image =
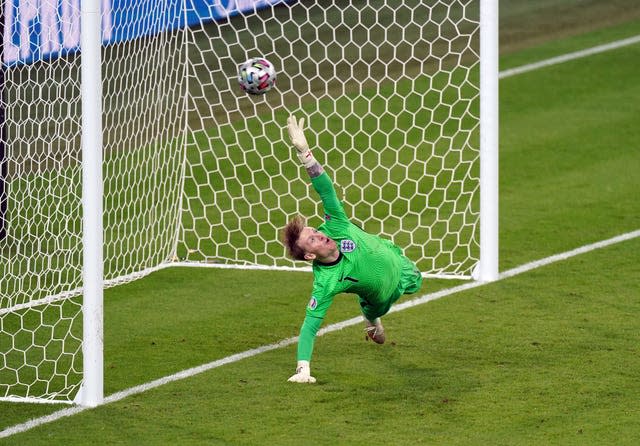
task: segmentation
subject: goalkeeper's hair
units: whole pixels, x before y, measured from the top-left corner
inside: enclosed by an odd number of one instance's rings
[[[291,220],[286,226],[283,231],[282,240],[287,249],[288,254],[292,259],[299,260],[305,260],[305,251],[297,245],[301,233],[305,226],[305,221],[302,216],[298,215]]]

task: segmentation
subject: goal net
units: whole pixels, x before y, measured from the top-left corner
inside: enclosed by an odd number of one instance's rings
[[[290,112],[308,118],[308,136],[315,155],[335,179],[351,217],[366,230],[393,239],[427,274],[469,276],[477,261],[479,104],[478,5],[473,1],[410,1],[301,2],[269,9],[220,24],[211,24],[189,30],[189,127],[182,222],[176,254],[182,261],[277,266],[294,264],[287,260],[277,234],[294,214],[309,216],[309,224],[320,224],[318,198],[311,193],[307,176],[297,163],[282,129]],[[278,69],[277,88],[261,97],[240,94],[234,75],[239,62],[256,55],[267,57]]]
[[[279,235],[286,222],[298,213],[309,217],[309,224],[320,224],[319,203],[291,150],[284,128],[289,113],[308,118],[307,136],[317,158],[334,179],[351,219],[366,230],[393,240],[428,276],[470,278],[479,258],[479,90],[479,0],[243,1],[167,0],[163,1],[103,0],[102,5],[102,74],[103,198],[104,276],[105,286],[132,280],[165,266],[189,264],[224,267],[290,269],[305,266],[287,259]],[[2,11],[3,59],[1,82],[0,201],[0,400],[72,402],[83,383],[82,332],[82,147],[80,19],[79,1],[63,0],[57,8],[45,2],[6,2]],[[247,58],[262,55],[277,67],[277,87],[261,97],[242,94],[236,80],[237,66]]]

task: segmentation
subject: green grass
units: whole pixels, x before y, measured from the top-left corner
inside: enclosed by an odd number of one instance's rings
[[[222,444],[243,445],[334,444],[550,445],[635,445],[640,435],[637,334],[638,330],[637,265],[640,240],[635,239],[385,317],[389,340],[383,347],[364,342],[360,325],[317,338],[312,367],[317,386],[295,386],[285,382],[295,364],[295,345],[254,357],[4,439],[0,444]],[[501,270],[640,228],[640,145],[637,73],[630,61],[639,59],[638,45],[501,80],[501,152],[500,189]],[[106,395],[191,367],[297,334],[311,287],[309,274],[177,268],[157,272],[145,279],[105,291],[105,391]],[[0,429],[58,410],[59,406],[0,403]],[[622,31],[613,28],[558,44],[569,51],[640,31],[640,22],[629,22]],[[326,324],[357,315],[355,300],[342,295],[332,307]],[[422,293],[452,286],[452,281],[425,281]],[[535,61],[549,49],[527,50],[527,60]],[[502,65],[514,66],[510,55]]]
[[[502,128],[501,157],[501,205],[502,269],[599,240],[640,227],[637,194],[640,151],[637,142],[637,118],[640,113],[640,105],[627,99],[640,94],[640,85],[624,80],[633,78],[636,69],[626,61],[640,56],[640,45],[628,47],[503,80],[501,86],[501,124]]]
[[[638,302],[629,283],[634,282],[635,254],[640,247],[640,241],[635,240],[539,269],[533,272],[388,316],[385,321],[391,342],[381,347],[365,342],[359,325],[318,339],[314,359],[314,371],[320,382],[315,386],[294,386],[284,381],[291,371],[295,351],[293,346],[236,363],[35,429],[8,440],[31,444],[84,444],[87,438],[131,444],[295,444],[352,444],[382,439],[387,444],[610,444],[633,444],[640,430],[635,403],[640,395],[633,370],[640,366],[636,339]],[[182,302],[166,288],[180,276],[192,280],[175,288],[190,292],[217,278],[217,287],[245,274],[197,272],[194,277],[177,270],[158,273],[146,288],[138,283],[108,291],[119,312],[131,312],[155,298],[156,316],[144,315],[125,335],[114,325],[107,331],[108,391],[114,391],[114,382],[138,382],[293,334],[300,319],[298,311],[307,282],[304,275],[258,273],[246,290],[251,294],[224,300],[225,286],[212,296],[191,295],[192,302]],[[2,412],[8,425],[31,414],[52,410],[25,405],[2,405],[20,412]],[[237,329],[238,315],[254,305],[264,309],[269,318],[249,317],[244,328]],[[353,302],[340,302],[331,314],[338,319],[353,315]],[[319,430],[315,436],[305,432],[311,420]],[[258,289],[259,281],[272,280],[273,287]],[[165,316],[178,309],[180,315],[170,322]],[[441,284],[426,284],[430,291]],[[211,331],[201,328],[209,322]]]

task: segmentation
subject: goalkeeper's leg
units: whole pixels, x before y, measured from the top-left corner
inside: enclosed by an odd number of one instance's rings
[[[377,306],[372,305],[362,298],[359,298],[362,313],[365,319],[365,334],[366,332],[365,341],[370,339],[379,344],[383,344],[385,340],[384,328],[381,322],[380,317],[389,311],[391,304],[391,300]]]
[[[420,290],[423,281],[421,273],[415,264],[409,259],[402,255],[403,260],[400,283],[392,296],[382,306],[374,307],[360,297],[361,310],[365,319],[365,326],[366,340],[370,339],[379,344],[383,344],[385,340],[384,328],[379,318],[388,312],[392,304],[396,302],[401,295],[414,293]]]
[[[381,322],[380,318],[375,318],[375,321],[371,321],[365,318],[365,325],[366,340],[370,339],[379,344],[383,344],[385,341],[385,337],[384,328]]]
[[[403,256],[403,263],[401,273],[401,279],[399,288],[403,289],[402,290],[402,294],[412,294],[420,290],[423,281],[422,274],[414,263],[409,259]]]

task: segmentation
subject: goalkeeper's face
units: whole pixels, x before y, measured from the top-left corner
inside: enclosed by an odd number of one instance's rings
[[[305,251],[305,259],[310,260],[318,260],[324,263],[328,263],[336,260],[339,255],[339,251],[336,242],[332,239],[316,229],[311,227],[305,227],[301,232],[297,245]]]

